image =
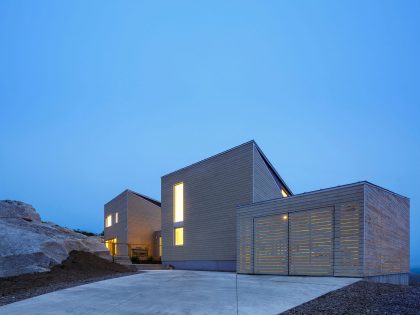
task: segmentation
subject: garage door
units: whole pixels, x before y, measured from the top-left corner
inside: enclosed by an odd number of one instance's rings
[[[289,235],[290,239],[289,250],[289,275],[333,275],[333,213],[332,209],[318,209],[316,210],[300,211],[289,214]]]
[[[273,215],[275,216],[258,217],[254,219],[254,273],[288,275],[288,222],[287,215]]]

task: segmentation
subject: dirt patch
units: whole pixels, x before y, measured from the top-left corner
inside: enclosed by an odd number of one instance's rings
[[[288,315],[295,314],[385,314],[420,314],[420,286],[418,282],[413,285],[407,286],[377,283],[360,281],[338,290],[329,293],[318,298],[303,304],[283,313]]]
[[[67,259],[61,264],[53,267],[50,272],[29,274],[4,278],[0,278],[0,306],[31,297],[58,290],[79,285],[106,279],[108,279],[132,274],[135,273],[126,267],[106,260],[87,252],[72,251]]]

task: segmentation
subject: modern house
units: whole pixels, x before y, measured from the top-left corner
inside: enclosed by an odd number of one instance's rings
[[[127,189],[104,205],[104,239],[107,246],[113,256],[122,259],[135,256],[142,260],[146,259],[153,255],[155,259],[159,258],[159,249],[155,247],[160,243],[155,240],[155,232],[160,231],[161,221],[161,213],[160,202],[146,196]]]
[[[237,206],[274,198],[284,198],[293,194],[254,141],[251,141],[161,177],[162,223],[162,239],[163,243],[162,262],[180,269],[192,269],[236,271],[236,255],[237,237],[236,233],[237,219]]]
[[[148,255],[161,256],[163,264],[172,266],[177,269],[233,271],[248,274],[301,275],[363,277],[382,282],[403,283],[408,282],[409,260],[409,199],[368,182],[362,182],[294,195],[254,140],[243,144],[163,176],[161,180],[161,204],[151,198],[129,191],[124,192],[105,205],[105,222],[107,226],[115,216],[124,221],[124,226],[112,225],[105,228],[105,239],[109,242],[124,243],[126,247],[117,246],[117,255],[134,255],[142,246],[132,246],[136,243],[144,244]]]

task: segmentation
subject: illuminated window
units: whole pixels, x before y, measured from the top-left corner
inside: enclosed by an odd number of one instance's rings
[[[287,220],[288,218],[288,216],[286,214],[282,216],[283,220]]]
[[[174,205],[174,222],[182,222],[184,219],[184,194],[183,183],[179,183],[175,185],[174,186],[174,201],[173,199]]]
[[[288,197],[288,195],[286,191],[282,188],[281,191],[282,196],[284,197]]]
[[[184,227],[174,228],[175,244],[177,246],[182,246],[184,243]]]
[[[115,215],[115,223],[118,223],[118,217],[119,219],[118,215],[118,212],[116,212]]]
[[[160,235],[159,240],[159,255],[161,258],[162,254],[162,238]]]
[[[112,226],[112,215],[108,215],[106,218],[105,222],[105,226],[108,227]]]
[[[117,254],[117,238],[115,238],[105,241],[105,244],[108,249],[113,257],[114,256]]]

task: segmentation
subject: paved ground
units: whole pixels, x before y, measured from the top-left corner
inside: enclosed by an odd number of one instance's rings
[[[238,305],[239,314],[276,314],[324,294],[352,283],[358,280],[351,278],[262,276],[238,275],[237,282],[238,291],[236,295],[236,274],[232,273],[170,270],[166,271],[152,271],[125,277],[97,282],[54,292],[0,307],[0,314],[16,315],[27,314],[90,314],[213,314],[236,314]]]

